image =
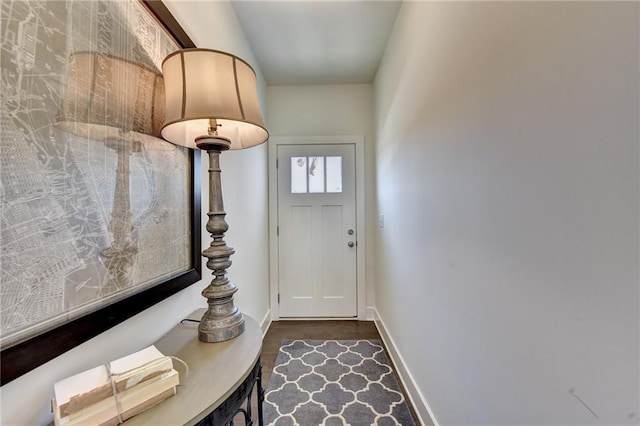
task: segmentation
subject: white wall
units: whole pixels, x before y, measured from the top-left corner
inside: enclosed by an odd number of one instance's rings
[[[578,2],[404,2],[375,83],[378,211],[385,216],[385,226],[377,233],[377,309],[440,425],[498,425],[639,424],[639,273],[638,269],[639,133],[639,60],[638,3]],[[594,410],[598,420],[577,398]]]
[[[365,142],[365,174],[365,227],[367,235],[367,243],[365,247],[366,306],[374,306],[374,275],[373,264],[375,253],[371,236],[375,226],[374,217],[368,213],[375,209],[374,196],[374,181],[373,172],[374,158],[373,89],[371,84],[353,84],[349,85],[267,86],[267,125],[272,136],[328,136],[363,135]]]
[[[206,266],[204,270],[206,280],[196,284],[87,342],[0,388],[1,425],[42,425],[51,422],[50,402],[54,382],[76,373],[143,348],[159,338],[195,309],[206,306],[205,299],[199,294],[210,280]],[[268,312],[267,158],[266,144],[249,150],[224,153],[221,158],[226,210],[230,227],[226,240],[237,252],[232,258],[233,264],[228,275],[239,288],[236,299],[237,307],[260,322]],[[198,47],[207,47],[231,52],[250,62],[259,75],[259,89],[264,111],[265,83],[229,2],[165,1],[165,3]],[[206,223],[208,192],[206,177],[207,158],[203,156],[203,224]],[[205,230],[203,234],[203,246],[207,246],[211,241]]]

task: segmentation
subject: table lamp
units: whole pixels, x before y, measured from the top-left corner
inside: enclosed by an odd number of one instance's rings
[[[244,330],[244,319],[232,300],[237,288],[225,275],[231,264],[230,257],[235,251],[224,242],[224,233],[228,230],[223,203],[219,156],[221,152],[230,149],[243,149],[261,144],[269,138],[264,125],[257,94],[256,74],[249,64],[234,55],[216,50],[196,48],[177,51],[166,57],[162,65],[164,79],[166,103],[165,123],[161,131],[162,137],[172,143],[190,148],[197,148],[207,152],[209,159],[209,217],[206,227],[212,238],[211,244],[201,254],[208,259],[207,265],[214,277],[209,285],[202,292],[208,303],[208,308],[200,321],[198,329],[199,339],[204,342],[220,342],[239,336]]]
[[[109,286],[101,289],[105,296],[130,285],[130,271],[138,251],[137,244],[132,235],[133,229],[130,195],[130,158],[132,154],[141,151],[141,144],[145,139],[158,137],[164,117],[164,88],[162,75],[158,72],[118,57],[95,52],[77,52],[70,55],[66,73],[66,87],[55,125],[63,130],[86,139],[102,141],[106,146],[116,152],[117,160],[111,217],[108,227],[112,237],[111,245],[100,252],[105,261],[105,266],[110,276]]]

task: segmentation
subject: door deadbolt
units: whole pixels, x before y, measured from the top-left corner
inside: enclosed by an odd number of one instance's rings
[[[347,231],[348,235],[353,235],[354,233],[353,229],[350,229]]]

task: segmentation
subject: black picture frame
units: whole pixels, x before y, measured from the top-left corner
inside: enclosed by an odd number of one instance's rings
[[[194,150],[189,150],[191,169],[190,174],[192,191],[190,196],[191,226],[191,268],[175,277],[52,329],[20,343],[2,350],[0,354],[0,385],[4,385],[83,343],[197,282],[201,279],[201,206],[201,162],[200,153]],[[181,48],[190,48],[196,46],[163,3],[158,0],[140,0],[158,22],[175,40]]]

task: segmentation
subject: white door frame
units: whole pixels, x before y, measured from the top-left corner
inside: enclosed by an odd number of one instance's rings
[[[357,317],[348,319],[366,320],[366,294],[365,259],[366,241],[365,237],[364,162],[364,135],[351,135],[347,136],[271,136],[268,143],[269,208],[269,241],[270,275],[270,298],[271,320],[280,320],[278,297],[279,275],[279,261],[277,227],[278,223],[277,180],[277,171],[276,167],[277,149],[279,145],[328,144],[350,144],[355,145],[356,199],[356,224],[357,248],[356,263]]]

